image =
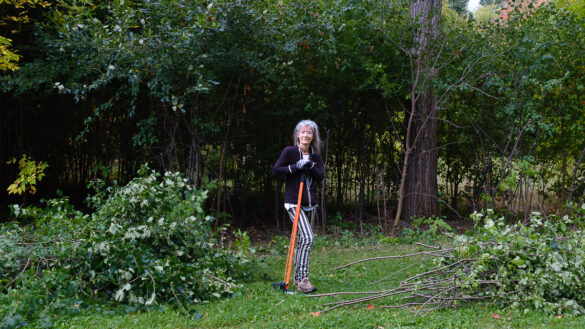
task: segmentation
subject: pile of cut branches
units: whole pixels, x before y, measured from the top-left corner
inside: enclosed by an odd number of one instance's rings
[[[24,323],[31,320],[49,322],[48,315],[77,313],[81,306],[113,301],[120,305],[146,309],[161,303],[176,303],[185,313],[189,313],[185,306],[233,294],[233,289],[260,272],[255,258],[249,257],[240,241],[240,250],[225,249],[220,235],[212,231],[212,217],[206,216],[203,207],[208,190],[192,188],[179,172],[159,173],[143,165],[137,176],[125,186],[107,186],[97,182],[97,193],[89,198],[95,210],[90,216],[74,209],[67,197],[47,200],[45,208],[12,206],[14,215],[32,223],[27,225],[18,222],[0,225],[0,329],[7,323]]]
[[[310,297],[363,294],[368,296],[325,304],[323,312],[344,306],[397,296],[403,301],[399,304],[379,306],[383,308],[413,308],[417,314],[443,308],[450,308],[466,305],[472,302],[506,304],[525,309],[538,309],[550,314],[567,314],[576,315],[585,313],[585,232],[576,228],[575,221],[569,217],[544,219],[540,213],[532,213],[530,226],[506,224],[503,218],[496,218],[490,211],[486,215],[477,213],[471,215],[477,224],[474,236],[448,235],[453,241],[448,248],[425,245],[429,250],[406,255],[385,256],[360,260],[338,267],[339,269],[367,261],[413,257],[421,257],[420,261],[410,266],[433,261],[432,269],[412,276],[402,281],[397,287],[379,291],[342,292],[314,295]]]

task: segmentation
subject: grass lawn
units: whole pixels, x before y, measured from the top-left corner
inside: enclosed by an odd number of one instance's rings
[[[336,296],[309,298],[302,294],[286,295],[272,287],[272,283],[282,281],[285,259],[284,254],[266,256],[269,279],[247,284],[230,298],[187,307],[196,316],[189,316],[180,310],[155,311],[113,315],[83,313],[78,316],[59,320],[54,324],[59,328],[335,328],[560,328],[584,328],[585,318],[555,317],[532,311],[527,313],[494,305],[490,306],[476,305],[455,309],[442,310],[416,316],[411,310],[381,308],[378,306],[397,304],[397,299],[375,300],[369,308],[367,303],[343,307],[316,316],[312,314],[326,308],[324,304],[348,298]],[[321,293],[343,291],[369,291],[393,288],[403,279],[424,269],[425,265],[414,266],[383,282],[372,285],[368,283],[382,278],[416,261],[415,259],[402,259],[380,260],[362,263],[339,270],[334,267],[363,258],[411,253],[423,249],[417,246],[396,245],[371,248],[328,249],[317,245],[312,251],[311,279]]]

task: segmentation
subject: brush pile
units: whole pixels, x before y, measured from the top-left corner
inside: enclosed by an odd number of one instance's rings
[[[417,257],[421,260],[414,265],[430,261],[435,262],[430,270],[412,276],[404,280],[396,287],[380,291],[358,292],[344,292],[316,295],[311,297],[351,294],[364,294],[368,296],[326,304],[323,312],[344,306],[381,299],[393,300],[394,304],[381,306],[387,308],[410,308],[417,314],[443,308],[459,307],[472,303],[508,304],[525,310],[538,309],[550,314],[578,315],[585,313],[585,233],[581,228],[582,218],[572,219],[567,216],[563,218],[545,218],[539,213],[532,213],[529,227],[521,224],[510,225],[505,223],[503,218],[497,218],[491,211],[484,215],[478,213],[471,215],[477,225],[474,236],[448,235],[452,241],[447,248],[425,245],[429,250],[407,255],[379,257],[361,260],[339,267],[343,268],[360,262],[384,259]]]

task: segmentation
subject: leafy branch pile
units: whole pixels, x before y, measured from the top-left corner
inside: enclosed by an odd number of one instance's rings
[[[203,205],[208,191],[192,189],[178,173],[160,174],[143,167],[136,178],[123,187],[106,187],[102,184],[96,184],[97,194],[90,198],[90,204],[97,209],[91,216],[77,211],[63,198],[46,201],[46,209],[12,207],[16,216],[34,220],[34,224],[25,226],[12,224],[0,227],[0,313],[6,316],[0,322],[16,324],[17,320],[40,316],[58,311],[76,312],[82,304],[92,300],[119,302],[126,305],[146,306],[164,302],[173,302],[182,306],[231,294],[238,281],[251,276],[254,264],[244,253],[221,248],[223,242],[217,239],[210,226],[212,218],[204,214]]]
[[[443,308],[462,306],[472,302],[481,302],[508,305],[526,310],[537,309],[550,314],[578,315],[585,313],[585,233],[577,224],[581,223],[580,215],[576,221],[568,217],[545,219],[540,213],[532,213],[530,226],[525,226],[521,224],[509,225],[489,211],[486,215],[477,213],[472,215],[477,227],[476,234],[472,236],[457,235],[451,237],[453,241],[451,248],[444,248],[428,246],[431,250],[408,255],[380,257],[357,261],[338,268],[342,268],[359,262],[377,259],[400,258],[416,256],[422,258],[421,262],[434,261],[433,268],[423,273],[419,273],[402,281],[397,288],[380,291],[362,292],[369,296],[331,303],[325,311],[348,305],[394,296],[401,296],[401,302],[395,305],[383,306],[389,308],[412,308],[418,313]],[[348,292],[314,295],[314,297],[348,293]]]

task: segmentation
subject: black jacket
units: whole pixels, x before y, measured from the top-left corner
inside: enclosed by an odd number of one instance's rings
[[[298,196],[301,177],[301,170],[296,168],[296,164],[302,157],[302,153],[298,146],[286,146],[283,150],[279,158],[274,165],[272,172],[273,176],[280,177],[285,177],[286,181],[285,190],[284,202],[287,203],[297,204],[297,200]],[[325,170],[321,156],[312,150],[308,160],[313,162],[311,166],[306,172],[307,178],[303,189],[302,200],[302,206],[312,206],[317,204],[316,187],[315,182],[321,182],[324,178]],[[306,194],[308,190],[310,193]]]

